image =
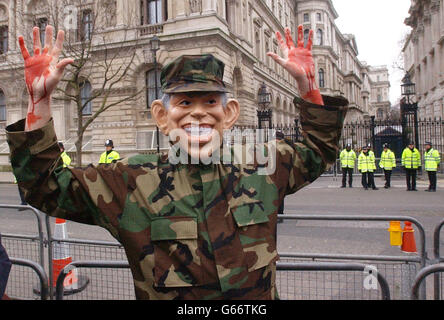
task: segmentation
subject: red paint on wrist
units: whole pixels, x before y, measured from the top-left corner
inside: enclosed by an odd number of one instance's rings
[[[317,88],[316,90],[312,90],[308,92],[304,95],[302,97],[303,99],[315,104],[322,105],[324,105],[324,103],[321,95],[319,90]]]
[[[41,117],[35,115],[35,107],[38,103],[47,98],[48,94],[46,86],[46,82],[48,77],[50,73],[49,68],[52,57],[45,55],[35,56],[26,61],[25,62],[25,79],[29,94],[31,99],[32,105],[32,109],[28,112],[26,121],[29,129],[31,125],[36,123]],[[36,100],[34,94],[33,86],[34,81],[43,76],[44,78],[44,93],[40,99]]]
[[[37,116],[33,113],[35,112],[29,112],[27,115],[26,121],[27,123],[28,128],[31,128],[29,127],[37,122],[37,120],[41,119],[41,117],[39,116]]]

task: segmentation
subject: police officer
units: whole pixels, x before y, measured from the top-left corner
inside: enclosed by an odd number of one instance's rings
[[[71,163],[71,159],[67,153],[66,154],[64,146],[62,142],[58,142],[59,147],[61,152],[61,157],[63,161],[63,167],[66,167],[70,165]]]
[[[439,168],[440,162],[440,155],[438,151],[438,150],[432,148],[432,143],[430,142],[426,142],[425,145],[424,163],[425,169],[427,172],[429,180],[429,188],[424,191],[429,192],[436,192],[437,178],[437,169]]]
[[[404,150],[402,154],[402,165],[405,169],[406,173],[406,177],[407,191],[418,191],[416,188],[416,183],[417,171],[421,166],[421,157],[420,153],[417,148],[414,147],[414,142],[410,141],[407,146]]]
[[[341,188],[346,188],[347,173],[349,178],[348,180],[349,186],[351,188],[352,188],[353,178],[353,171],[355,166],[355,162],[357,157],[356,154],[352,148],[351,144],[347,144],[345,149],[341,151],[340,158],[342,170],[342,184]]]
[[[106,151],[102,153],[99,162],[99,164],[105,163],[105,164],[114,162],[120,159],[120,157],[119,153],[113,150],[114,147],[113,142],[112,140],[106,140],[105,143]]]
[[[385,180],[385,184],[384,188],[386,188],[386,189],[391,187],[391,176],[393,168],[396,167],[396,160],[395,155],[389,148],[388,144],[386,142],[383,146],[383,150],[381,154],[379,166],[384,170]]]
[[[363,188],[367,191],[370,186],[374,190],[378,190],[375,184],[374,179],[374,172],[376,169],[375,158],[373,152],[370,151],[368,145],[364,146],[362,151],[358,158],[358,168],[362,175],[362,180],[361,180]]]

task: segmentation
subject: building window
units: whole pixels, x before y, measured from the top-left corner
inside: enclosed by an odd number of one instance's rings
[[[384,114],[382,109],[378,109],[377,114],[377,119],[383,119]]]
[[[0,90],[0,121],[6,121],[6,101],[5,96],[2,90]]]
[[[91,40],[93,31],[93,15],[92,11],[88,9],[89,10],[83,10],[81,14],[80,38],[81,41],[87,41]]]
[[[304,13],[303,15],[303,19],[304,23],[309,22],[310,21],[309,17],[309,13]]]
[[[314,44],[321,46],[323,45],[323,31],[320,29],[318,29],[316,33],[316,43]]]
[[[153,101],[162,97],[162,93],[160,79],[160,74],[161,72],[159,68],[157,71],[157,85],[155,79],[156,78],[156,74],[155,69],[153,69],[146,72],[145,75],[146,93],[146,97],[147,109],[150,109]],[[149,112],[148,117],[152,116]],[[156,86],[157,88],[157,96],[156,93]]]
[[[167,5],[166,4],[166,0],[140,0],[141,16],[141,25],[145,25],[160,24],[165,20],[167,15],[166,12]]]
[[[48,19],[46,18],[40,18],[39,20],[38,18],[36,25],[39,29],[40,33],[40,40],[43,47],[45,43],[46,27],[48,24]]]
[[[261,45],[260,36],[258,31],[256,31],[255,34],[255,44],[256,58],[260,59],[260,55],[262,50],[261,49]]]
[[[225,0],[225,19],[227,22],[229,26],[231,22],[230,13],[230,2],[229,0]]]
[[[319,22],[323,21],[322,20],[322,14],[320,13],[316,13],[316,20]]]
[[[377,97],[377,102],[382,102],[382,98],[381,94],[378,94]]]
[[[325,86],[325,74],[323,69],[321,67],[318,72],[319,80],[319,86],[320,88],[324,88]]]
[[[80,95],[81,93],[81,102],[83,107],[82,112],[83,115],[91,115],[92,113],[92,101],[87,101],[92,98],[91,97],[91,93],[92,89],[90,82],[86,81],[85,81],[80,84],[81,90]]]
[[[5,54],[8,50],[8,26],[0,26],[0,54]]]

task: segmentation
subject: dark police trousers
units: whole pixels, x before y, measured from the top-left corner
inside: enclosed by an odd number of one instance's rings
[[[376,188],[374,180],[374,173],[372,172],[362,172],[362,186],[365,188]]]
[[[417,169],[407,169],[406,167],[406,178],[407,188],[408,190],[412,190],[416,189],[416,179]]]
[[[346,187],[346,181],[347,173],[349,177],[348,182],[350,187],[352,187],[353,177],[353,168],[342,168],[342,186],[345,187]]]
[[[385,182],[386,180],[385,185],[386,187],[390,187],[392,170],[385,170],[384,168]]]
[[[437,172],[435,171],[427,171],[429,180],[429,190],[435,190],[436,192],[437,176]]]

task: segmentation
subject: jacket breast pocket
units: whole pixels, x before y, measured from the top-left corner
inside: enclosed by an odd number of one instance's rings
[[[201,270],[200,258],[198,244],[197,218],[193,217],[162,217],[151,220],[151,238],[154,248],[154,282],[156,287],[186,287],[205,284],[209,282],[209,278],[207,274]]]
[[[240,239],[244,253],[246,266],[250,272],[266,266],[279,259],[276,248],[275,227],[275,223],[271,223],[269,215],[274,214],[264,212],[261,202],[255,200],[230,209],[237,226]]]

